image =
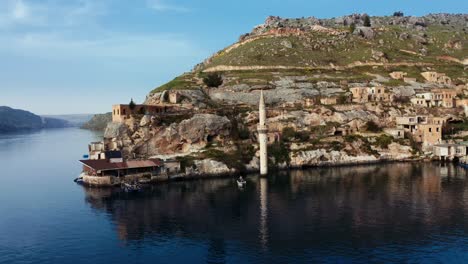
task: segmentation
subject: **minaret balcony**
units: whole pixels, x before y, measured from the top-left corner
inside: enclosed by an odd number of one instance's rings
[[[260,133],[267,133],[268,131],[268,126],[264,125],[258,125],[257,127],[257,131]]]

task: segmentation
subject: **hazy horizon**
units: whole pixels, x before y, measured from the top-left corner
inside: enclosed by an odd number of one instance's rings
[[[467,13],[468,5],[466,1],[449,0],[441,2],[420,0],[408,2],[402,0],[394,1],[356,2],[333,0],[306,1],[302,0],[284,1],[254,1],[220,2],[212,0],[199,2],[162,0],[146,0],[127,2],[106,0],[100,1],[85,0],[57,1],[8,0],[0,2],[0,52],[3,62],[0,66],[0,85],[2,89],[0,104],[42,115],[48,115],[109,112],[112,104],[127,103],[132,98],[138,103],[144,101],[146,95],[154,88],[191,69],[195,65],[217,51],[235,42],[240,35],[250,31],[255,26],[262,23],[269,14],[285,17],[334,17],[355,13],[367,13],[371,15],[390,15],[395,11],[402,11],[407,15],[421,16],[430,13]]]

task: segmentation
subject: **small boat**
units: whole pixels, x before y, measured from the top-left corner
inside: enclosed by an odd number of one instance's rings
[[[241,188],[245,186],[246,185],[246,181],[241,177],[236,180],[236,181],[238,185],[238,187],[242,187]]]
[[[74,182],[77,183],[82,183],[83,181],[83,177],[81,176],[79,177],[74,179]]]

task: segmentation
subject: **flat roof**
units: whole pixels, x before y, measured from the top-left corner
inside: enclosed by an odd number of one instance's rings
[[[157,159],[151,159],[147,160],[135,160],[120,162],[113,163],[108,160],[79,160],[84,165],[97,171],[115,170],[130,169],[139,168],[158,167],[162,165],[161,160]]]

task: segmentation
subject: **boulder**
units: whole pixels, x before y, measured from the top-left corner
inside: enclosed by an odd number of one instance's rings
[[[375,33],[373,29],[369,27],[358,27],[354,30],[353,34],[358,35],[364,38],[369,39],[373,39],[375,37]]]
[[[289,49],[293,48],[293,46],[291,42],[289,40],[285,39],[283,40],[282,40],[280,44],[285,47]]]
[[[198,160],[194,161],[195,167],[194,172],[201,175],[217,175],[230,174],[235,172],[235,170],[234,169],[230,169],[227,165],[221,162],[215,160],[209,159],[206,159],[202,160]]]
[[[223,135],[228,136],[230,131],[230,127],[231,125],[230,121],[227,117],[223,117],[212,114],[195,114],[192,118],[187,120],[183,120],[178,126],[178,134],[181,138],[183,140],[189,143],[199,142],[202,141],[206,142],[210,140],[210,138],[219,135]]]

